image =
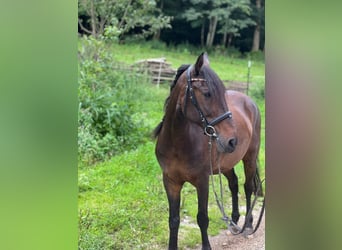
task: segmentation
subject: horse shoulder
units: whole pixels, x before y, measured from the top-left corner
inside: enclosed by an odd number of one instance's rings
[[[248,136],[252,136],[255,125],[257,121],[259,112],[257,107],[253,100],[248,96],[243,93],[237,91],[227,90],[226,93],[226,99],[229,108],[232,112],[234,121],[236,122],[237,127],[244,128],[248,131]]]

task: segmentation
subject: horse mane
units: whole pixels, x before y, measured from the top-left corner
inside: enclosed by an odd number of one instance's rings
[[[168,97],[166,99],[164,105],[164,112],[166,111],[170,98],[172,91],[177,83],[179,78],[185,70],[186,70],[191,66],[188,64],[182,64],[177,70],[177,72],[175,78],[170,86],[170,93]],[[165,114],[162,120],[157,126],[154,130],[153,133],[153,137],[156,138],[159,134],[163,125]]]
[[[203,66],[201,70],[207,83],[207,86],[212,95],[218,98],[223,99],[219,97],[222,93],[225,93],[225,87],[223,83],[218,76],[212,69],[207,66]]]
[[[204,66],[200,69],[205,79],[206,79],[209,90],[213,95],[217,97],[221,94],[225,92],[225,88],[222,82],[215,72],[209,67],[208,66]],[[170,93],[168,97],[166,99],[164,105],[164,113],[167,109],[167,105],[168,106],[171,94],[178,81],[179,77],[183,74],[183,72],[187,70],[190,66],[189,64],[182,64],[177,70],[177,72],[175,78],[172,83],[170,87]],[[163,125],[165,114],[162,120],[154,130],[153,133],[153,137],[156,138],[159,134]],[[194,74],[199,74],[199,71]]]
[[[177,83],[179,78],[185,70],[186,70],[191,66],[187,64],[184,64],[180,66],[177,70],[177,72],[175,78],[170,86],[170,94],[166,99],[164,105],[164,111],[165,111],[169,102],[170,97],[173,89]]]

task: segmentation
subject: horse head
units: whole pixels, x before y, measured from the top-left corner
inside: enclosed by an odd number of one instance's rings
[[[234,125],[233,116],[228,107],[225,97],[225,87],[220,79],[214,71],[210,68],[207,53],[202,53],[198,58],[195,65],[188,67],[187,69],[179,79],[179,81],[185,81],[183,89],[179,99],[179,105],[185,118],[191,122],[196,124],[202,127],[205,134],[216,139],[218,152],[226,152],[231,153],[234,151],[237,144],[236,130]]]

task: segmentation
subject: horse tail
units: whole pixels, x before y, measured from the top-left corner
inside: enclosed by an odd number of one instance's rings
[[[261,197],[265,196],[263,194],[262,182],[260,178],[259,172],[259,168],[257,165],[256,171],[256,175],[255,173],[253,184],[254,182],[254,194],[257,196]]]
[[[263,193],[262,182],[264,181],[261,181],[259,171],[259,158],[260,142],[261,124],[261,120],[260,111],[256,104],[253,102],[255,108],[256,116],[255,124],[255,128],[257,135],[259,143],[258,142],[258,147],[256,159],[256,172],[254,178],[254,194],[259,197],[263,197],[264,196]]]

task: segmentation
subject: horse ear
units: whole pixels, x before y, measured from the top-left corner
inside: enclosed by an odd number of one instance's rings
[[[198,75],[202,66],[204,65],[209,66],[209,61],[208,56],[206,52],[203,52],[197,59],[195,66],[195,71],[196,75]]]

